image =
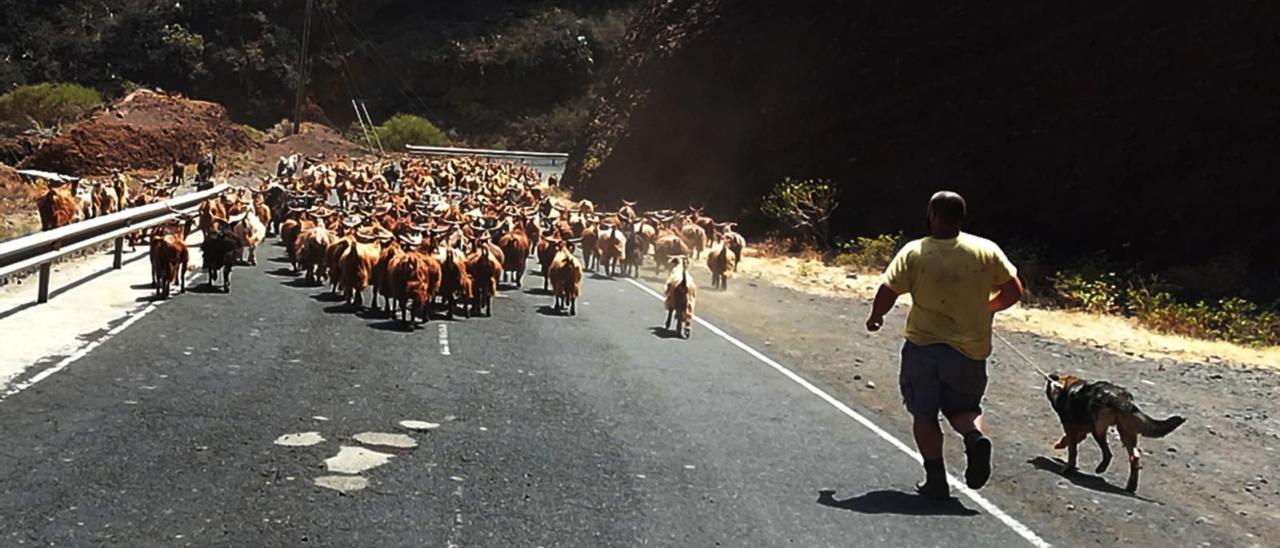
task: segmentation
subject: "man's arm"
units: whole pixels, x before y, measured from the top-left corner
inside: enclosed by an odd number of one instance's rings
[[[1014,276],[1008,281],[998,287],[997,292],[988,303],[988,310],[993,314],[1008,309],[1021,300],[1024,294],[1024,286],[1018,277]]]
[[[877,332],[883,325],[884,316],[890,311],[900,295],[886,285],[882,284],[879,289],[874,299],[871,312],[866,322],[866,327],[869,332]]]

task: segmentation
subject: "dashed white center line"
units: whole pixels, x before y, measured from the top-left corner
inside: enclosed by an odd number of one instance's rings
[[[443,323],[439,325],[439,342],[441,355],[447,356],[451,355],[448,336],[448,325]]]

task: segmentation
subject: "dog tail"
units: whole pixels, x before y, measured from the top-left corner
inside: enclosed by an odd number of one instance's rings
[[[1185,423],[1186,419],[1180,416],[1173,416],[1160,420],[1154,419],[1141,411],[1135,409],[1134,416],[1137,420],[1138,426],[1138,431],[1142,436],[1152,438],[1161,438],[1167,435]]]

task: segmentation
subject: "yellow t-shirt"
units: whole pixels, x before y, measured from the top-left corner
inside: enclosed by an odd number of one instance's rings
[[[907,340],[918,345],[946,343],[972,359],[985,360],[992,352],[991,336],[993,315],[988,311],[988,303],[996,287],[1007,282],[1016,275],[1016,269],[994,242],[962,232],[956,239],[941,239],[928,237],[908,243],[896,256],[884,274],[884,283],[898,294],[911,293],[913,303],[908,318],[904,334]]]

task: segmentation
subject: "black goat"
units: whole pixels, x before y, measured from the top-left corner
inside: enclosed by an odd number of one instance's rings
[[[239,259],[242,252],[239,240],[235,237],[230,228],[224,225],[217,230],[209,232],[200,247],[204,266],[209,276],[209,286],[213,287],[218,278],[218,270],[222,271],[222,288],[225,293],[230,293],[230,278],[232,267]]]

